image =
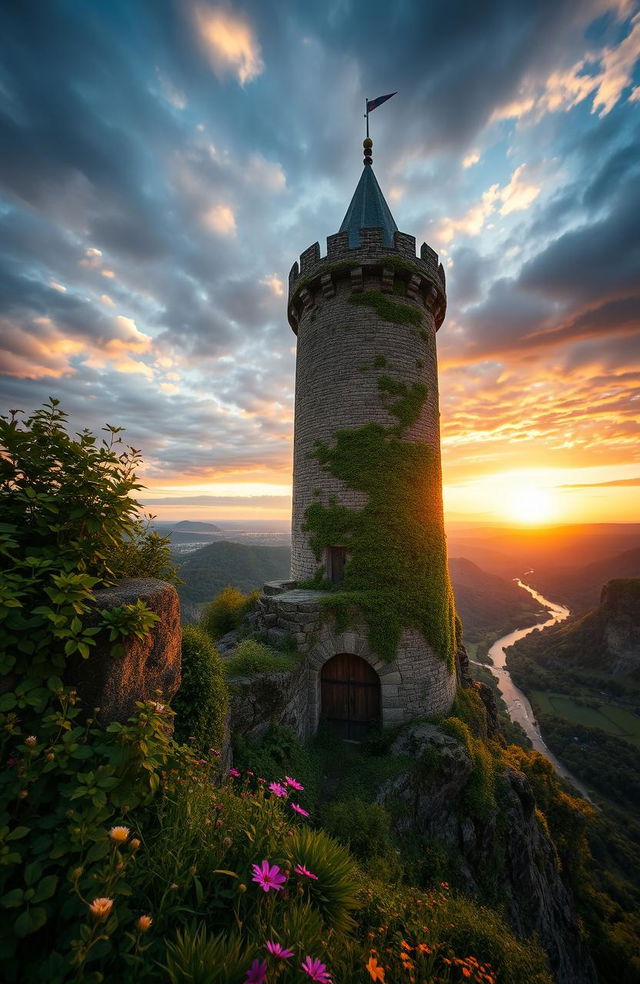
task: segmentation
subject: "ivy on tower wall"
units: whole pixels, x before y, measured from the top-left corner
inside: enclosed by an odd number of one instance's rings
[[[312,503],[305,512],[305,530],[310,533],[310,544],[319,562],[326,547],[343,544],[349,553],[341,592],[328,594],[327,605],[342,615],[352,604],[363,613],[368,626],[370,646],[382,659],[393,660],[404,629],[417,628],[440,657],[452,668],[455,648],[455,607],[448,574],[445,537],[440,505],[441,479],[438,453],[426,444],[402,439],[406,431],[418,418],[427,397],[427,387],[417,383],[408,385],[388,375],[379,375],[377,383],[383,405],[398,422],[388,427],[375,423],[336,432],[334,446],[318,442],[314,451],[323,468],[352,488],[368,494],[368,503],[360,510],[351,509],[332,499]]]

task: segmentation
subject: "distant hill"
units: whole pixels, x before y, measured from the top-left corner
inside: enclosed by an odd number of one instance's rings
[[[535,632],[516,643],[512,650],[516,664],[521,656],[531,660],[545,670],[561,672],[571,669],[604,673],[620,677],[628,677],[640,683],[640,579],[617,579],[609,582],[602,590],[600,603],[585,614],[576,615],[541,632]],[[510,667],[512,658],[508,657]]]
[[[526,627],[540,621],[547,612],[531,596],[512,582],[488,573],[466,558],[451,558],[448,563],[458,612],[463,622],[465,640],[470,642],[479,640],[491,634],[497,637],[518,628]]]
[[[195,606],[208,602],[226,585],[231,584],[246,592],[262,587],[265,581],[288,578],[290,561],[290,548],[286,546],[266,546],[248,545],[224,540],[208,544],[187,555],[179,566],[179,575],[185,583],[179,586],[179,592],[185,616],[193,615]]]
[[[564,603],[574,612],[583,612],[598,604],[603,584],[614,579],[640,578],[640,547],[597,560],[583,567],[570,566],[537,570],[527,576],[527,582],[553,601]]]
[[[194,521],[180,521],[173,526],[173,531],[182,532],[219,533],[223,532],[222,528],[214,524],[208,522]]]
[[[179,588],[185,619],[197,617],[198,606],[209,601],[227,584],[231,584],[247,592],[261,588],[265,581],[289,577],[290,551],[288,546],[247,545],[225,540],[217,540],[192,552],[179,561],[179,573],[184,582]],[[544,616],[544,610],[525,592],[514,584],[482,570],[470,561],[459,558],[450,560],[449,565],[458,611],[463,621],[466,640],[477,641],[491,634],[498,636],[517,628],[533,624]]]
[[[467,527],[453,526],[448,530],[447,539],[449,556],[468,558],[484,570],[509,579],[533,568],[537,575],[553,575],[557,570],[569,568],[577,569],[615,556],[630,550],[640,550],[640,524],[587,524],[559,527],[545,527],[525,529],[490,526]],[[637,576],[621,573],[612,572],[600,578],[597,589],[611,577]],[[550,595],[552,601],[562,600]],[[592,603],[597,602],[597,592]]]

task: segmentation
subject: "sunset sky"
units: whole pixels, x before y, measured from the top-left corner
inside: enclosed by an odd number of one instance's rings
[[[392,0],[329,0],[324,4],[269,0],[221,4],[201,0],[23,0],[2,5],[0,18],[0,409],[34,409],[51,394],[61,399],[75,429],[117,423],[145,456],[145,501],[161,519],[287,518],[289,513],[295,338],[286,321],[286,279],[301,250],[337,231],[361,172],[364,100],[398,89],[398,95],[371,115],[375,171],[399,228],[436,248],[448,272],[449,313],[438,334],[445,498],[449,520],[638,521],[640,509],[640,5],[622,0]]]

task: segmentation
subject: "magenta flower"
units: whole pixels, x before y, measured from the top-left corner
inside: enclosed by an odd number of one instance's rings
[[[318,876],[313,873],[302,864],[297,864],[295,867],[295,873],[309,878],[313,880],[318,880]]]
[[[290,805],[292,809],[297,813],[303,817],[309,817],[309,812],[296,803],[291,802]]]
[[[288,786],[293,789],[297,791],[304,791],[304,786],[294,779],[288,776],[285,776],[285,781]]]
[[[264,860],[261,865],[255,864],[252,865],[253,873],[252,880],[260,885],[264,892],[268,892],[271,890],[280,891],[286,880],[286,875],[282,874],[279,867],[276,865],[270,866],[268,861]]]
[[[234,778],[240,777],[241,774],[238,769],[232,768],[228,770],[228,775]]]
[[[245,984],[264,984],[266,979],[267,967],[266,961],[260,961],[257,959],[253,961],[251,966],[246,973]]]
[[[287,959],[293,956],[293,951],[282,946],[279,942],[267,941],[265,945],[269,953],[274,956],[283,959]]]
[[[288,795],[287,789],[280,783],[276,782],[272,782],[268,787],[271,792],[275,795],[280,798],[285,797]]]
[[[323,984],[332,984],[332,979],[330,975],[327,971],[326,965],[317,959],[307,956],[301,965],[301,969],[308,975],[311,980]]]

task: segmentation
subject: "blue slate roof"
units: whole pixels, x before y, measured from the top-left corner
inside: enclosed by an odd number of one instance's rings
[[[339,231],[349,231],[348,245],[351,249],[360,245],[359,232],[361,228],[383,228],[383,245],[393,247],[393,234],[397,227],[370,164],[365,164],[362,175],[360,179]]]

